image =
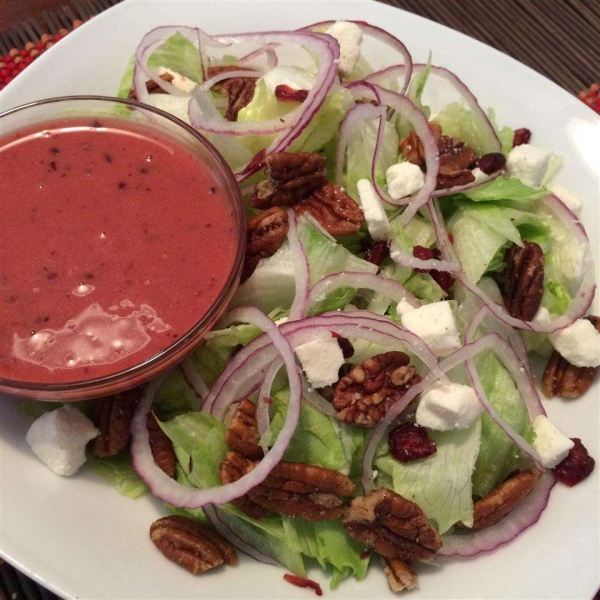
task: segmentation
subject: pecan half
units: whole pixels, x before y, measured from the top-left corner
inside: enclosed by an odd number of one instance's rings
[[[325,158],[315,153],[298,152],[298,153],[276,152],[271,154],[265,159],[266,169],[269,179],[258,184],[249,200],[250,205],[255,208],[264,209],[274,206],[285,206],[293,204],[310,195],[313,191],[321,188],[327,183]]]
[[[247,458],[254,460],[260,460],[263,456],[263,452],[259,444],[259,435],[256,418],[256,405],[248,399],[244,399],[236,408],[229,425],[226,434],[226,441],[230,448]]]
[[[278,512],[285,515],[299,517],[313,522],[340,517],[344,511],[344,504],[341,497],[352,495],[355,486],[350,479],[338,472],[313,465],[281,461],[263,482],[249,491],[247,495],[238,506],[248,514],[246,507],[255,512],[255,505],[264,510]],[[260,463],[249,461],[237,453],[227,452],[220,469],[221,479],[235,477],[234,481],[255,468]],[[247,499],[253,504],[248,505]]]
[[[168,516],[155,521],[150,528],[150,537],[152,541],[165,557],[196,575],[225,563],[232,565],[237,564],[237,555],[232,545],[214,530],[199,523],[193,519],[181,516]]]
[[[409,358],[405,353],[394,351],[373,356],[354,368],[336,384],[332,406],[336,410],[338,419],[343,422],[366,427],[371,427],[380,422],[391,407],[402,398],[408,389],[421,380],[414,366],[409,365]]]
[[[380,488],[367,495],[353,499],[343,519],[343,525],[351,537],[373,549],[385,558],[409,561],[428,561],[433,559],[436,553],[442,546],[442,539],[418,505],[388,489]]]
[[[252,463],[253,462],[236,452],[227,452],[224,457],[220,465],[219,472],[220,480],[223,485],[237,481],[250,470]],[[258,520],[267,515],[271,511],[252,501],[247,494],[233,500],[232,503],[249,516]]]
[[[313,191],[309,197],[302,200],[294,205],[294,211],[299,215],[307,213],[313,216],[331,235],[338,236],[351,235],[357,233],[365,219],[362,209],[358,205],[346,192],[342,187],[332,183],[327,183],[320,189]]]
[[[596,376],[600,370],[600,367],[578,367],[571,364],[555,350],[551,355],[542,378],[542,388],[543,394],[547,397],[553,397],[558,395],[566,399],[575,399],[583,395],[591,386]],[[597,330],[600,332],[600,318],[595,316],[585,317],[592,322]]]
[[[530,493],[541,477],[541,471],[535,468],[531,468],[525,471],[516,474],[505,481],[474,504],[474,522],[470,528],[461,523],[458,524],[463,528],[475,531],[489,527],[497,523],[514,509],[518,503]]]
[[[438,147],[440,164],[437,180],[437,188],[445,188],[467,184],[475,180],[471,170],[477,159],[476,153],[460,139],[441,134],[443,129],[437,124],[433,122],[429,123]],[[410,162],[424,168],[425,164],[425,155],[422,142],[412,130],[407,136],[400,141],[400,149],[405,158]]]
[[[130,424],[138,402],[141,397],[142,391],[141,386],[127,391],[99,399],[96,405],[92,420],[101,433],[92,442],[91,447],[92,453],[100,458],[114,456],[124,449],[130,439]]]
[[[149,441],[155,464],[165,472],[170,477],[175,476],[175,467],[176,459],[173,445],[170,439],[163,431],[158,423],[158,406],[153,406],[152,411],[147,414],[147,425],[149,436]]]
[[[513,317],[529,321],[533,319],[539,309],[543,295],[544,267],[545,261],[543,252],[540,246],[536,243],[524,241],[522,248],[515,243],[507,249],[504,256],[506,266],[505,270],[496,277],[508,312]]]
[[[261,259],[271,256],[277,252],[285,240],[289,228],[288,215],[284,208],[272,207],[260,213],[249,220],[247,224],[247,236],[246,253],[242,276],[243,281],[252,275]]]
[[[146,88],[149,93],[158,93],[163,94],[167,93],[153,80],[151,79],[146,82]],[[172,74],[165,72],[158,77],[166,82],[171,83],[174,78]],[[128,96],[129,99],[137,99],[137,95],[134,87],[132,86],[129,91]]]
[[[232,77],[224,80],[213,86],[213,90],[228,95],[228,107],[224,117],[230,121],[236,121],[239,111],[250,103],[254,95],[257,79],[253,77]],[[207,74],[209,79],[219,74],[226,72],[240,70],[240,67],[236,65],[221,65],[207,68]]]
[[[400,592],[404,590],[410,590],[418,588],[418,577],[416,572],[413,568],[410,563],[402,560],[393,558],[389,559],[385,558],[384,561],[385,566],[384,571],[387,577],[388,585],[393,592]]]

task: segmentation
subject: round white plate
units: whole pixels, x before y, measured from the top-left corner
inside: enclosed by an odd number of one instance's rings
[[[73,94],[114,94],[127,61],[144,33],[156,26],[174,24],[198,26],[210,33],[294,28],[325,19],[364,19],[389,30],[405,42],[416,61],[425,61],[431,49],[434,61],[455,71],[470,86],[484,107],[494,106],[500,123],[532,129],[536,145],[564,156],[566,164],[557,180],[585,201],[582,217],[591,237],[598,265],[600,152],[600,118],[571,95],[535,72],[493,49],[442,26],[384,5],[365,1],[219,2],[130,0],[94,18],[39,59],[0,94],[0,110],[40,98]],[[85,471],[71,478],[58,478],[33,456],[24,440],[30,421],[16,409],[14,400],[0,398],[0,555],[65,598],[97,599],[280,598],[308,598],[312,592],[293,587],[282,580],[284,571],[243,558],[238,568],[219,569],[196,578],[163,558],[147,537],[151,521],[166,513],[159,502],[147,497],[135,501],[122,497],[100,479]],[[591,478],[572,489],[557,484],[540,522],[513,543],[487,555],[468,560],[440,560],[440,567],[419,567],[421,590],[410,593],[410,598],[545,599],[590,599],[600,584],[599,559],[600,471],[598,467]],[[545,402],[550,417],[571,437],[581,437],[592,455],[599,459],[599,388],[597,384],[584,398],[569,402],[554,400]],[[375,562],[364,582],[344,581],[335,592],[328,591],[328,579],[316,568],[310,572],[331,598],[391,598],[385,579]]]

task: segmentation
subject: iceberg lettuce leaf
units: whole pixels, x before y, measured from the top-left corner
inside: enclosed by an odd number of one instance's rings
[[[135,499],[147,493],[148,489],[146,485],[133,468],[131,457],[126,450],[115,456],[106,458],[90,457],[89,460],[92,471],[101,477],[121,494],[124,496]]]

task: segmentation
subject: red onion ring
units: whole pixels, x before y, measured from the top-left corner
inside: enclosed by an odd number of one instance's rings
[[[371,73],[364,77],[361,81],[368,83],[376,84],[387,89],[384,84],[390,76],[402,76],[404,81],[399,93],[403,95],[405,94],[411,78],[406,76],[408,72],[405,65],[393,65]]]
[[[350,138],[356,126],[363,120],[371,120],[382,117],[385,113],[384,107],[376,107],[369,103],[359,104],[350,109],[346,115],[340,127],[335,163],[335,182],[342,187],[344,183],[344,176],[343,172],[344,168],[346,153]]]
[[[208,395],[209,391],[207,386],[197,369],[191,357],[188,357],[181,363],[179,367],[187,383],[199,400],[203,401]]]
[[[275,360],[266,371],[264,378],[257,400],[256,417],[260,443],[265,455],[268,453],[269,449],[268,447],[271,440],[271,436],[269,410],[269,404],[266,400],[270,397],[273,384],[276,376],[283,365],[283,361],[279,360]]]
[[[200,45],[199,29],[185,26],[163,26],[152,29],[144,36],[136,49],[135,56],[135,63],[133,77],[133,85],[137,99],[141,102],[148,103],[149,92],[146,87],[146,80],[150,79],[166,92],[173,95],[186,95],[186,94],[168,82],[159,77],[155,71],[147,66],[148,59],[153,52],[157,48],[167,39],[177,33],[181,34],[189,41],[196,45]]]
[[[444,373],[471,359],[484,350],[488,349],[494,351],[504,363],[515,382],[526,404],[530,417],[539,414],[545,414],[542,407],[535,389],[531,393],[531,383],[524,371],[520,371],[520,362],[508,344],[497,333],[490,333],[481,337],[476,341],[466,345],[438,363],[438,369]],[[365,493],[371,490],[373,485],[373,461],[377,447],[388,428],[416,396],[436,382],[439,377],[437,373],[431,372],[418,384],[410,388],[403,398],[393,405],[379,425],[373,430],[367,441],[363,458],[363,467],[362,486]],[[528,454],[532,451],[537,462],[540,457],[534,449],[507,424],[503,422],[492,407],[493,414],[488,409],[491,405],[478,393],[479,398],[485,410],[490,416],[505,432],[510,431],[510,436],[520,448]],[[530,394],[523,393],[523,389]]]
[[[270,70],[276,67],[278,63],[278,58],[276,52],[271,44],[261,45],[261,47],[238,59],[238,65],[244,65],[252,61],[253,59],[262,54],[266,54],[266,63],[263,70],[266,71]]]
[[[380,41],[398,52],[402,56],[405,70],[404,81],[401,90],[403,95],[407,88],[412,75],[413,67],[412,57],[407,48],[398,38],[381,28],[361,20],[347,20],[358,26],[363,32]],[[301,29],[304,30],[312,30],[333,25],[337,21],[333,20],[317,22]]]
[[[414,308],[419,308],[421,304],[414,295],[398,282],[396,280],[372,274],[347,271],[326,276],[318,282],[311,288],[307,305],[307,310],[319,302],[323,301],[327,296],[338,289],[347,287],[358,289],[368,289],[376,292],[396,302],[405,300]]]
[[[540,480],[531,492],[507,515],[500,521],[492,526],[470,534],[460,535],[451,535],[443,537],[443,547],[438,551],[439,556],[450,557],[454,556],[471,557],[485,552],[489,552],[513,540],[527,529],[536,523],[547,506],[552,488],[556,482],[551,472],[544,471]]]
[[[236,482],[213,488],[205,489],[189,488],[178,483],[166,475],[154,462],[150,446],[146,422],[156,391],[162,380],[156,380],[147,387],[139,403],[131,423],[132,445],[132,452],[134,468],[156,497],[175,506],[185,508],[197,508],[210,504],[224,504],[243,495],[264,480],[275,466],[282,458],[286,448],[295,431],[300,414],[302,389],[293,351],[289,343],[271,319],[253,307],[235,309],[228,314],[235,322],[246,322],[257,326],[264,330],[283,359],[288,373],[290,392],[285,422],[275,443],[266,457],[250,472]]]
[[[309,299],[310,277],[310,266],[306,252],[298,236],[298,221],[295,212],[288,208],[287,210],[289,227],[288,232],[288,238],[295,276],[295,295],[289,313],[288,320],[295,320],[304,317],[306,314]]]
[[[425,157],[426,169],[424,185],[420,190],[411,196],[397,201],[391,201],[387,203],[396,206],[407,205],[405,210],[400,217],[401,223],[405,226],[422,206],[426,204],[435,188],[439,166],[439,152],[435,139],[424,114],[406,97],[376,85],[362,82],[354,82],[347,86],[355,95],[378,101],[391,108],[409,122],[420,139],[423,145]]]

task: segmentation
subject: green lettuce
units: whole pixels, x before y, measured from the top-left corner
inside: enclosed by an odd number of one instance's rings
[[[419,505],[430,520],[434,521],[440,534],[444,533],[460,520],[469,526],[473,519],[473,507],[471,479],[479,451],[481,434],[481,423],[478,419],[470,428],[442,432],[428,431],[429,437],[436,441],[437,452],[427,458],[404,463],[398,461],[391,456],[386,444],[381,445],[375,460],[375,467],[383,476],[382,481],[377,481],[378,485],[391,481],[394,491]]]
[[[492,181],[463,192],[463,195],[473,202],[501,202],[505,204],[514,205],[526,206],[548,194],[547,190],[538,188],[533,188],[526,185],[518,179],[511,179],[504,177],[498,177]]]
[[[168,411],[182,411],[198,408],[198,399],[193,391],[189,386],[181,370],[176,368],[167,373],[166,377],[156,393],[155,403]]]
[[[118,455],[106,458],[90,457],[89,461],[93,472],[101,477],[113,487],[121,494],[127,497],[135,499],[143,495],[148,492],[148,488],[133,468],[132,460],[128,452],[123,452]]]
[[[423,302],[436,302],[444,299],[448,296],[446,293],[428,273],[414,273],[404,284],[405,288]]]
[[[481,419],[481,445],[473,477],[473,495],[482,497],[497,486],[515,467],[518,450],[513,443],[488,415],[484,414]],[[509,373],[499,362],[493,353],[486,351],[478,356],[475,360],[477,370],[483,385],[484,390],[489,400],[505,423],[513,427],[517,433],[524,434],[528,421],[527,411],[524,402]]]

